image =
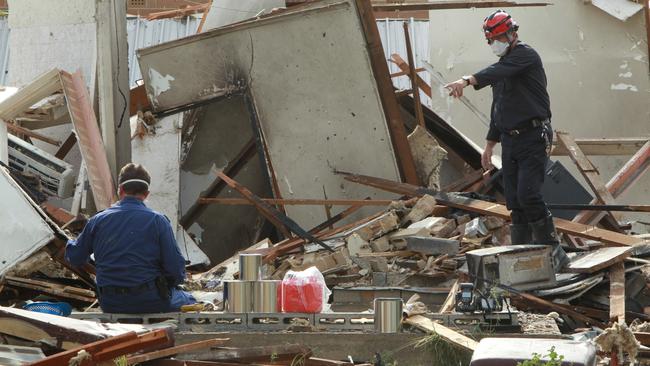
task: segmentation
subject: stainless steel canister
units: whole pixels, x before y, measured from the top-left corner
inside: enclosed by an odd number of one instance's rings
[[[278,294],[282,281],[276,280],[264,280],[254,282],[253,299],[253,312],[262,313],[276,313],[282,311],[278,308],[279,296]]]
[[[262,254],[240,254],[239,258],[240,280],[247,281],[257,281],[262,279],[261,271],[262,271]]]
[[[244,313],[252,311],[253,303],[253,286],[254,282],[250,281],[224,281],[224,311],[232,313]]]
[[[376,298],[374,301],[374,318],[375,330],[380,333],[397,333],[401,332],[401,328],[403,300],[400,298]]]

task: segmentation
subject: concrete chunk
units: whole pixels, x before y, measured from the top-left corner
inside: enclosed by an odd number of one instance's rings
[[[385,235],[374,240],[370,243],[371,248],[373,252],[384,252],[389,251],[391,247],[388,239]]]
[[[407,249],[413,251],[428,255],[436,255],[447,254],[451,256],[458,254],[460,242],[458,240],[430,237],[425,237],[413,236],[406,238],[407,245]]]
[[[451,219],[447,219],[444,223],[437,225],[430,230],[431,236],[442,238],[446,238],[452,236],[457,227],[455,220]]]
[[[406,249],[407,245],[406,241],[408,237],[415,236],[420,236],[424,237],[429,236],[429,231],[425,228],[416,228],[414,229],[408,228],[406,229],[402,229],[388,236],[390,242],[397,250],[401,250]]]
[[[417,222],[423,219],[432,214],[435,208],[437,203],[434,197],[429,195],[425,195],[420,198],[409,213],[404,220],[406,222]]]
[[[368,242],[362,238],[359,234],[355,233],[347,238],[347,246],[350,256],[355,257],[362,253],[365,254],[371,253],[372,251]]]
[[[396,213],[391,211],[365,224],[354,230],[354,233],[360,236],[363,240],[368,241],[381,236],[394,230],[399,228],[399,218]]]
[[[448,220],[448,219],[441,217],[428,217],[424,219],[416,222],[415,222],[408,226],[408,228],[425,228],[429,230],[431,230],[435,227],[439,225],[445,224]]]

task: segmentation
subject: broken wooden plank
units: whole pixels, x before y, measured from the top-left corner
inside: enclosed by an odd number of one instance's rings
[[[626,247],[610,247],[608,248],[602,248],[583,254],[578,254],[578,258],[572,260],[562,271],[573,273],[593,273],[623,261],[623,260],[631,255],[632,248]]]
[[[176,346],[156,351],[138,355],[132,356],[127,359],[127,364],[131,365],[175,355],[179,353],[189,352],[199,350],[205,348],[209,348],[222,345],[230,339],[227,338],[215,338]]]
[[[66,139],[60,146],[54,156],[59,159],[64,159],[70,151],[77,141],[76,136],[74,132],[71,132],[69,136]]]
[[[614,156],[633,155],[650,140],[646,138],[575,138],[576,143],[586,156]],[[562,144],[554,140],[551,152],[551,156],[565,156],[569,154],[569,151]]]
[[[625,302],[625,266],[623,262],[612,265],[609,272],[610,286],[610,320],[617,321],[623,325],[625,322],[625,315],[626,311]]]
[[[646,141],[645,143],[611,179],[607,182],[607,188],[613,197],[617,198],[621,195],[639,179],[650,167],[650,141]],[[585,224],[596,224],[604,215],[604,213],[584,212],[584,211],[577,214],[573,221]],[[589,203],[595,205],[599,201],[595,199]]]
[[[135,87],[130,90],[129,101],[129,115],[134,116],[140,111],[144,111],[151,110],[151,105],[146,93],[146,89],[144,84]]]
[[[43,99],[61,90],[61,83],[58,69],[52,69],[38,77],[29,84],[21,88],[15,93],[0,103],[0,119],[7,121],[13,120],[32,106]]]
[[[461,279],[456,279],[447,297],[441,307],[439,311],[441,313],[450,313],[454,311],[456,303],[456,295],[460,287]]]
[[[394,200],[374,200],[332,199],[261,199],[262,201],[272,205],[296,205],[341,206],[389,206]],[[199,198],[198,202],[202,204],[240,205],[252,205],[254,204],[245,199],[231,198]]]
[[[514,7],[533,7],[550,5],[553,3],[545,2],[536,2],[532,3],[528,2],[506,1],[462,0],[452,0],[448,1],[436,1],[409,3],[400,2],[384,3],[375,3],[371,5],[375,11],[400,11],[433,10],[465,9],[474,8]]]
[[[61,141],[56,140],[43,135],[20,126],[10,123],[6,123],[7,130],[11,132],[15,135],[22,135],[42,141],[55,146],[61,146]]]
[[[390,56],[392,60],[400,69],[404,75],[409,75],[411,71],[410,64],[403,60],[400,55],[395,53]],[[417,85],[430,99],[432,95],[431,86],[427,84],[427,82],[418,75],[416,74]],[[427,70],[423,68],[414,70],[417,72],[417,70]],[[397,76],[395,73],[390,76]]]
[[[409,77],[411,81],[411,89],[414,91],[413,94],[415,114],[417,124],[426,129],[423,116],[422,105],[420,100],[420,96],[418,82],[418,76],[415,70],[415,63],[410,39],[409,28],[409,24],[405,21],[403,24],[403,30],[405,38],[407,57],[409,61],[409,70],[410,74]]]
[[[411,325],[428,333],[433,333],[438,335],[449,342],[465,350],[473,352],[478,345],[478,342],[465,336],[432,320],[421,315],[415,315],[406,319],[404,323]]]
[[[95,293],[90,290],[82,289],[69,286],[54,284],[47,282],[11,276],[6,276],[5,279],[7,285],[15,287],[30,289],[59,298],[75,300],[90,303],[94,302],[96,300]]]
[[[257,154],[255,140],[251,138],[234,158],[228,162],[227,166],[223,170],[224,174],[231,176],[236,176],[239,171],[241,171],[248,161]],[[193,204],[181,218],[179,222],[185,229],[188,229],[198,218],[206,208],[205,204],[197,202]],[[215,179],[205,191],[200,194],[199,199],[217,196],[227,185],[218,176]]]
[[[226,361],[244,363],[271,363],[272,357],[275,361],[280,362],[291,361],[297,358],[301,358],[308,359],[312,354],[311,349],[305,346],[296,344],[282,344],[284,345],[262,346],[252,346],[244,348],[222,347],[216,347],[208,351],[192,353],[179,354],[176,358],[185,360],[210,361]]]
[[[111,206],[113,202],[117,201],[115,185],[106,154],[93,106],[80,70],[72,74],[61,70],[60,78],[66,98],[70,116],[76,132],[83,158],[86,164],[87,171],[97,209],[101,211]]]
[[[437,192],[425,187],[420,187],[410,184],[391,181],[386,179],[342,172],[336,173],[345,175],[346,180],[388,191],[400,194],[416,197],[422,196],[426,194],[432,195],[438,203],[472,212],[476,212],[487,215],[500,217],[506,219],[510,219],[510,211],[503,205],[491,202],[468,198],[452,194]],[[642,239],[627,235],[587,225],[572,222],[564,219],[554,218],[555,225],[558,231],[583,238],[600,241],[606,244],[616,246],[632,246],[645,243]]]
[[[569,156],[576,166],[594,193],[596,198],[603,204],[612,205],[616,204],[614,197],[612,195],[607,188],[598,170],[581,150],[576,143],[572,136],[563,131],[557,131],[556,135],[559,142],[568,152]],[[608,213],[612,218],[614,223],[619,226],[618,221],[619,218],[608,212]]]
[[[544,311],[547,312],[551,310],[555,311],[561,314],[564,314],[583,322],[589,325],[593,325],[605,329],[607,328],[606,324],[576,311],[569,306],[561,304],[557,304],[547,300],[537,297],[533,295],[521,292],[517,292],[521,299],[529,303],[535,307]]]
[[[385,57],[383,48],[373,12],[373,8],[369,1],[360,0],[356,0],[357,9],[367,43],[367,50],[374,76],[375,77],[383,110],[387,120],[390,133],[396,156],[403,180],[409,183],[418,184],[419,182],[416,171],[415,164],[407,139],[407,136],[399,106],[393,90],[393,87]]]
[[[201,13],[205,13],[210,8],[210,4],[201,4],[182,7],[184,8],[163,11],[155,12],[146,16],[147,21],[164,19],[171,18],[175,18],[186,17],[194,14]]]

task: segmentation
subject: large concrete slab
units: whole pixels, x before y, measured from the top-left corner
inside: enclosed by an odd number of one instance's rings
[[[357,172],[394,180],[401,180],[367,48],[367,44],[354,1],[329,0],[313,3],[298,11],[292,10],[260,20],[245,22],[139,51],[139,58],[149,96],[156,110],[165,110],[225,95],[247,84],[253,96],[262,129],[283,198],[323,198],[324,194],[333,199],[374,197],[387,198],[391,196],[373,189],[350,183],[332,173],[334,169]],[[326,220],[325,210],[293,206],[287,208],[287,213],[300,224],[309,227]],[[351,219],[374,212],[365,209]]]

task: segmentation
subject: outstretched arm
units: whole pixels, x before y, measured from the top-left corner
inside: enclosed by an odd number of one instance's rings
[[[171,280],[170,285],[175,286],[184,282],[186,274],[185,269],[185,260],[180,251],[176,242],[170,222],[166,217],[160,216],[158,219],[159,235],[159,242],[161,250],[161,258],[164,276]]]

